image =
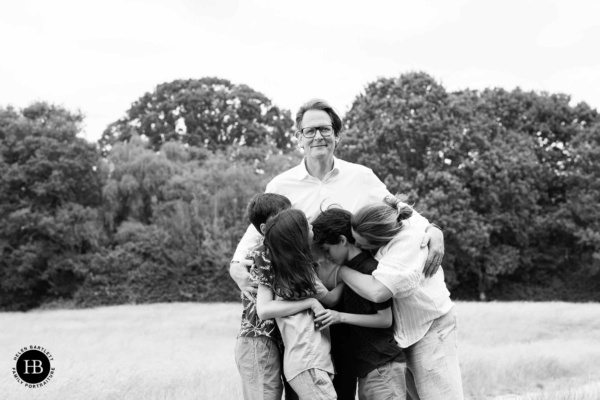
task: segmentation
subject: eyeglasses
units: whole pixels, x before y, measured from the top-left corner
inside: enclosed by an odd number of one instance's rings
[[[320,133],[323,137],[327,137],[331,135],[333,133],[333,129],[331,125],[323,125],[325,126],[303,128],[297,132],[300,133],[306,138],[311,138],[315,137],[317,131],[321,132]]]

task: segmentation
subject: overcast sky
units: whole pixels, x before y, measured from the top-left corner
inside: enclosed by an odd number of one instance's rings
[[[448,91],[466,88],[502,87],[565,93],[571,95],[574,102],[584,101],[600,109],[600,0],[521,0],[349,1],[305,0],[301,2],[214,0],[114,0],[92,1],[70,0],[20,0],[4,3],[0,9],[0,36],[2,40],[0,67],[0,106],[12,105],[21,108],[36,100],[49,101],[86,114],[85,138],[96,141],[107,125],[124,115],[131,103],[159,84],[173,80],[214,76],[245,84],[265,94],[276,104],[293,112],[306,100],[316,97],[326,98],[342,113],[346,112],[354,99],[368,83],[380,77],[396,77],[408,71],[425,71],[443,84]]]

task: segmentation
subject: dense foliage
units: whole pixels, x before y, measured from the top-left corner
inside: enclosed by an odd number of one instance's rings
[[[86,276],[79,270],[94,252],[103,246],[104,231],[98,223],[98,212],[102,205],[101,190],[103,183],[101,160],[95,146],[76,136],[80,129],[82,115],[42,103],[36,103],[19,112],[11,108],[0,110],[0,307],[10,309],[28,308],[52,298],[72,296]]]
[[[233,301],[240,295],[228,273],[228,261],[248,223],[244,214],[246,202],[273,177],[298,163],[302,155],[291,146],[292,122],[289,111],[277,108],[263,95],[246,86],[215,78],[164,83],[134,102],[124,118],[108,126],[97,147],[78,137],[83,115],[41,102],[21,110],[0,107],[0,309],[27,309],[47,303],[67,301],[77,306],[168,301]],[[444,271],[455,298],[600,300],[596,287],[600,281],[600,115],[584,103],[571,106],[569,96],[501,89],[450,92],[425,73],[411,73],[395,78],[381,78],[367,85],[346,115],[340,158],[370,166],[392,191],[407,194],[414,207],[443,228],[446,244]]]
[[[600,121],[598,113],[584,104],[569,106],[569,96],[498,89],[449,93],[429,76],[422,73],[412,73],[393,79],[381,78],[367,86],[364,93],[357,97],[346,117],[347,131],[340,157],[369,166],[385,181],[391,191],[408,194],[416,208],[441,225],[445,233],[447,255],[444,264],[447,280],[456,293],[466,297],[482,296],[491,289],[496,296],[502,296],[518,284],[524,286],[511,296],[528,297],[528,291],[553,285],[550,296],[568,298],[596,296],[591,285],[585,289],[583,283],[599,282],[598,269],[600,252],[598,186],[600,179],[597,162]],[[558,294],[562,289],[576,287],[578,293]]]
[[[280,109],[272,104],[266,96],[245,85],[236,85],[225,79],[213,78],[204,78],[197,80],[179,80],[158,85],[154,92],[146,94],[132,104],[125,117],[109,125],[99,141],[105,153],[115,143],[129,139],[135,132],[148,139],[153,149],[158,150],[162,144],[171,141],[179,141],[194,146],[203,147],[213,150],[222,150],[232,144],[244,144],[248,146],[271,144],[282,150],[290,150],[292,134],[291,129],[293,123],[289,111]]]
[[[87,278],[75,296],[77,304],[88,305],[175,301],[221,301],[239,299],[239,292],[229,276],[228,268],[231,255],[248,224],[244,214],[247,201],[254,194],[264,190],[266,183],[277,171],[287,169],[298,162],[297,158],[282,155],[266,157],[271,150],[267,148],[233,148],[214,154],[176,142],[165,143],[158,152],[151,151],[139,137],[134,137],[130,142],[118,144],[113,148],[107,160],[111,171],[103,190],[104,205],[103,214],[111,244],[95,254],[85,274]],[[270,175],[260,174],[261,169],[271,171]]]

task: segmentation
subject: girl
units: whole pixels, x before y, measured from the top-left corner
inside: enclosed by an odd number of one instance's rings
[[[404,350],[407,362],[406,385],[411,398],[416,399],[424,398],[463,399],[463,392],[457,350],[457,320],[450,294],[445,285],[442,267],[430,278],[425,279],[422,273],[427,255],[426,249],[420,246],[428,222],[396,197],[386,197],[383,204],[376,204],[363,207],[351,218],[352,232],[356,246],[368,250],[377,250],[375,257],[379,262],[377,269],[369,276],[345,267],[340,268],[339,275],[346,284],[361,296],[375,302],[381,302],[393,297],[393,308],[395,339]]]
[[[266,223],[264,243],[269,257],[265,266],[253,271],[252,278],[258,283],[257,306],[257,314],[262,320],[275,318],[284,342],[284,375],[300,399],[337,399],[331,378],[334,370],[330,355],[331,344],[328,330],[315,330],[313,313],[321,312],[323,308],[317,299],[331,296],[335,291],[328,295],[328,291],[317,278],[315,269],[318,265],[313,258],[309,247],[313,237],[312,230],[303,211],[291,209],[279,213]]]

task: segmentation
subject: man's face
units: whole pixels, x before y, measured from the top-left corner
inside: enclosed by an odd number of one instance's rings
[[[336,143],[335,134],[331,133],[329,136],[325,136],[318,130],[313,138],[306,138],[304,134],[299,134],[298,138],[300,145],[304,150],[307,158],[317,161],[332,158]],[[319,110],[307,110],[303,116],[301,126],[302,130],[305,130],[309,128],[326,127],[331,127],[332,123],[331,119],[325,111]]]

